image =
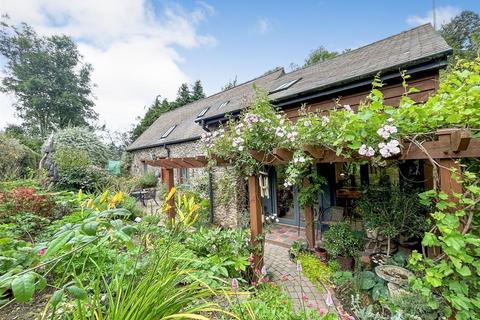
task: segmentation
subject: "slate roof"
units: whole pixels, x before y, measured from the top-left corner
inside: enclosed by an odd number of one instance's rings
[[[169,144],[173,142],[198,139],[203,131],[202,127],[195,122],[201,111],[208,107],[212,110],[221,110],[223,112],[229,111],[234,105],[235,110],[247,105],[248,101],[253,97],[254,93],[253,84],[259,88],[267,89],[270,83],[275,80],[285,72],[280,68],[259,77],[234,87],[225,91],[220,92],[163,114],[141,135],[132,144],[127,147],[128,151]],[[173,124],[177,126],[165,139],[159,139]],[[219,109],[220,104],[229,101],[227,105]]]
[[[133,143],[126,150],[138,149],[175,141],[199,137],[203,130],[195,121],[198,113],[206,107],[211,107],[202,119],[214,118],[224,114],[242,109],[246,106],[245,97],[252,97],[253,93],[252,83],[270,92],[282,84],[295,80],[299,80],[285,90],[272,93],[268,96],[275,102],[289,99],[308,92],[321,91],[336,86],[369,78],[379,72],[396,71],[441,57],[446,57],[452,50],[442,37],[433,28],[429,23],[348,52],[326,61],[288,73],[279,69],[226,91],[221,92],[178,109],[164,114]],[[157,140],[172,124],[177,124],[177,128],[163,141]],[[221,103],[230,100],[227,106],[217,108]]]

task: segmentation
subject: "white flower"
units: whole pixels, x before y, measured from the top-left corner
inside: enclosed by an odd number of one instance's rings
[[[279,123],[281,123],[279,124],[283,126],[285,121],[283,118],[282,121],[281,119]]]
[[[305,120],[303,124],[304,124],[305,127],[311,126],[311,124],[312,124],[310,120]]]
[[[384,139],[388,139],[390,136],[390,132],[385,129],[385,127],[382,127],[377,130],[377,134],[384,138]]]
[[[302,155],[298,160],[300,163],[304,163],[306,160]]]
[[[392,139],[392,140],[387,143],[387,145],[391,148],[400,146],[399,145],[399,144],[398,140],[394,139]]]
[[[362,144],[358,151],[359,154],[362,155],[366,155],[367,151],[367,146],[364,144]]]
[[[284,137],[286,135],[286,131],[282,128],[277,128],[275,134],[279,137]]]
[[[354,112],[353,111],[350,105],[347,104],[343,106],[344,109],[350,112]]]
[[[239,151],[243,151],[244,149],[244,147],[243,146],[239,146],[238,149]]]
[[[391,155],[388,149],[386,148],[382,148],[381,150],[380,148],[380,154],[383,156],[381,157],[387,158],[391,156]]]
[[[368,147],[368,149],[366,153],[366,156],[371,157],[375,155],[375,151],[372,147]]]
[[[380,148],[383,148],[387,145],[383,142],[382,142],[378,144],[379,149]]]
[[[393,123],[394,121],[394,119],[390,117],[390,118],[387,119],[388,124],[389,123]]]
[[[137,217],[133,220],[138,223],[142,221],[142,218],[141,217]]]
[[[391,127],[390,125],[390,129],[389,132],[392,133],[397,133],[398,132],[397,127],[392,125]]]
[[[394,148],[389,148],[390,153],[394,155],[397,154],[401,153],[400,152],[400,148],[398,147],[392,147]]]
[[[281,118],[281,115],[276,115],[276,118],[279,119]]]
[[[330,122],[329,117],[325,116],[322,116],[322,126],[325,126]]]

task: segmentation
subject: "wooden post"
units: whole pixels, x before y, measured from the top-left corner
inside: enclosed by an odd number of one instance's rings
[[[263,232],[262,211],[259,182],[258,177],[254,176],[249,176],[248,179],[249,204],[250,214],[251,241],[251,242],[254,247],[260,246],[264,243],[258,240],[258,236],[261,236]],[[260,250],[261,254],[255,254],[253,258],[253,264],[254,270],[259,270],[263,265],[263,246]]]
[[[310,205],[304,208],[305,229],[308,248],[313,250],[315,247],[315,237],[314,222],[315,224],[314,218],[313,209]],[[304,180],[304,186],[308,187],[310,185],[310,181],[306,177]]]
[[[440,189],[444,192],[449,195],[449,200],[455,202],[457,201],[457,198],[453,197],[453,193],[462,193],[463,191],[462,185],[457,181],[461,174],[461,170],[459,162],[452,159],[442,159],[438,161],[440,166],[439,170],[440,184]],[[452,169],[456,172],[452,172],[451,170]]]
[[[174,176],[173,169],[171,168],[164,168],[166,169],[162,169],[162,182],[166,185],[167,191],[167,195],[174,187]],[[173,197],[169,199],[167,203],[170,207],[167,212],[168,217],[170,222],[171,221],[176,218],[175,217],[175,201],[174,197]]]

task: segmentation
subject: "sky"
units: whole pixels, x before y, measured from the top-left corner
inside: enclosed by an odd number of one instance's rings
[[[105,124],[109,130],[123,131],[130,130],[158,94],[171,100],[175,98],[178,87],[184,82],[192,84],[196,79],[201,80],[207,95],[213,94],[229,81],[237,78],[238,83],[244,82],[276,67],[283,67],[288,71],[291,63],[301,65],[312,50],[320,46],[339,51],[348,48],[354,49],[372,42],[432,21],[432,0],[377,0],[231,1],[195,0],[181,1],[159,0],[0,0],[0,13],[9,15],[11,23],[27,22],[41,35],[66,34],[76,40],[84,61],[92,64],[94,69],[92,79],[95,84],[95,110],[101,115],[98,124]],[[480,13],[480,0],[436,0],[437,26],[449,21],[462,10],[470,10]],[[15,117],[14,98],[0,92],[0,128],[10,123],[21,123],[20,119]],[[4,67],[0,58],[0,69]]]

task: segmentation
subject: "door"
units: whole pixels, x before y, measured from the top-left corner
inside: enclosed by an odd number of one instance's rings
[[[297,188],[285,187],[284,184],[286,173],[286,166],[277,166],[271,168],[271,179],[273,188],[272,207],[273,210],[277,215],[281,223],[293,225],[298,225],[300,222],[300,212],[298,207],[297,194]]]

